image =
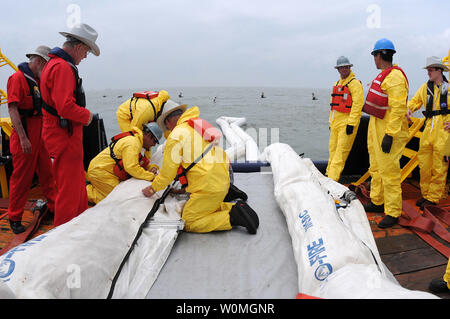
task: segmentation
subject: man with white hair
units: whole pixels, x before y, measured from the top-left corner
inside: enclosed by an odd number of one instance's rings
[[[426,124],[421,137],[418,155],[420,174],[420,185],[422,198],[417,201],[416,205],[423,209],[427,205],[436,205],[442,198],[446,197],[445,189],[448,166],[448,162],[444,159],[445,155],[445,148],[448,134],[445,130],[445,123],[450,121],[448,80],[443,73],[449,71],[448,67],[444,65],[439,57],[433,56],[427,58],[425,68],[428,73],[429,80],[420,87],[408,104],[407,119],[415,112],[425,105],[425,110],[423,113],[426,118]]]
[[[41,138],[42,124],[41,98],[39,84],[39,79],[43,68],[49,59],[48,55],[50,48],[46,46],[40,46],[33,52],[25,55],[31,60],[19,64],[18,71],[9,77],[7,85],[8,109],[13,126],[10,138],[10,150],[12,155],[13,169],[9,186],[10,194],[8,212],[10,227],[15,234],[22,233],[25,229],[21,222],[25,205],[35,172],[38,174],[40,184],[47,201],[47,208],[53,212],[55,196],[54,180],[52,174],[50,158]]]
[[[88,208],[88,199],[85,185],[86,181],[83,160],[83,126],[88,126],[95,115],[86,108],[86,101],[81,79],[78,73],[77,65],[91,52],[97,56],[101,53],[96,43],[98,34],[93,28],[86,24],[75,25],[69,32],[59,32],[67,38],[62,48],[56,47],[49,52],[50,60],[42,72],[42,82],[41,86],[44,112],[43,138],[53,162],[54,174],[58,193],[56,197],[54,224],[56,226],[66,223]]]

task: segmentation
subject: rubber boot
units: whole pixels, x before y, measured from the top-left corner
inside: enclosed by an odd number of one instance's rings
[[[425,200],[421,203],[420,207],[420,211],[421,209],[423,212],[424,208],[424,207],[429,206],[436,206],[437,204],[426,199],[423,199]]]
[[[230,183],[229,191],[228,192],[224,200],[224,202],[230,202],[236,199],[242,199],[243,201],[247,201],[248,197],[246,193],[239,189],[234,185]]]
[[[368,212],[375,212],[373,213],[380,212],[384,212],[384,204],[378,205],[375,204],[371,202],[369,204],[365,205],[364,206],[365,211]]]
[[[236,204],[232,208],[229,213],[230,217],[230,222],[232,226],[241,226],[246,227],[248,232],[251,234],[256,234],[257,229],[259,226],[259,219],[256,213],[248,204],[241,200],[238,200]]]
[[[19,234],[25,231],[25,227],[22,225],[20,221],[13,221],[9,220],[11,230],[12,230],[14,234]]]
[[[429,285],[429,290],[434,293],[439,293],[450,292],[450,290],[448,287],[447,283],[441,278],[436,278],[432,280]]]
[[[426,199],[422,197],[416,201],[416,206],[421,207],[419,206],[423,206],[422,205],[425,200]]]
[[[383,218],[384,219],[380,221],[378,225],[379,228],[387,228],[391,227],[396,224],[398,223],[398,218],[393,217],[389,215],[387,215]]]

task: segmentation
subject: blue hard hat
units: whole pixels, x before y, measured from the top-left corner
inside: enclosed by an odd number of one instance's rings
[[[385,38],[382,38],[375,43],[373,50],[371,53],[373,55],[376,51],[385,50],[391,50],[394,54],[396,51],[393,42]]]

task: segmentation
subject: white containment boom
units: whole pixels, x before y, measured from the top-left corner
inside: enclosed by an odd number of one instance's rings
[[[311,160],[301,158],[289,145],[276,143],[267,147],[262,155],[271,163],[273,175],[275,198],[285,216],[291,238],[298,269],[298,285],[300,293],[322,298],[438,298],[430,293],[409,290],[400,286],[381,260],[363,207],[359,200],[347,196],[348,200],[342,198],[348,189],[344,186],[322,175],[313,164]],[[335,200],[340,200],[342,207],[336,205]]]

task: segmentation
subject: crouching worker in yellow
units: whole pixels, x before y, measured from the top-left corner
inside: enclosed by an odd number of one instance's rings
[[[166,141],[163,158],[163,162],[160,172],[153,181],[152,185],[142,190],[145,196],[150,197],[157,192],[166,188],[175,178],[180,171],[184,171],[187,184],[186,191],[190,194],[190,198],[186,203],[182,212],[182,218],[185,222],[185,230],[189,232],[197,232],[202,233],[214,231],[229,230],[234,226],[244,226],[250,234],[255,234],[259,225],[259,220],[255,211],[242,200],[238,200],[236,204],[223,202],[229,190],[230,183],[229,168],[230,163],[224,150],[216,145],[217,137],[220,133],[204,120],[198,118],[200,114],[198,107],[193,107],[186,110],[186,105],[180,105],[166,110],[157,121],[162,129],[171,131]],[[190,165],[197,162],[194,166]]]
[[[122,133],[113,137],[111,144],[95,157],[90,163],[86,176],[88,183],[86,187],[89,202],[96,204],[106,197],[120,182],[131,177],[144,180],[151,181],[155,178],[158,169],[157,165],[149,164],[149,160],[141,155],[142,148],[148,151],[153,146],[160,142],[163,133],[157,124],[153,122],[144,125],[142,131],[136,127],[132,130],[128,132]]]
[[[363,102],[363,88],[361,82],[356,79],[355,75],[351,69],[353,65],[345,56],[340,56],[335,67],[340,75],[340,80],[334,84],[330,105],[331,109],[329,121],[330,125],[329,158],[326,175],[333,180],[338,181],[345,166],[347,158],[352,148],[358,129],[362,112]]]
[[[434,56],[427,58],[425,69],[428,71],[429,81],[423,84],[408,103],[407,119],[424,105],[425,109],[424,113],[426,120],[426,124],[421,137],[418,156],[420,171],[420,185],[422,196],[415,204],[422,209],[427,205],[435,205],[443,198],[447,195],[445,191],[448,163],[444,159],[448,134],[445,130],[444,123],[450,120],[448,81],[443,73],[448,71],[447,66],[442,63],[440,58]]]
[[[126,132],[132,130],[134,126],[140,128],[145,124],[151,122],[156,122],[156,120],[163,110],[165,105],[170,98],[169,93],[164,90],[158,91],[160,92],[152,91],[138,92],[134,93],[132,97],[120,105],[116,113],[118,124],[122,132]],[[169,104],[176,102],[170,101]]]

